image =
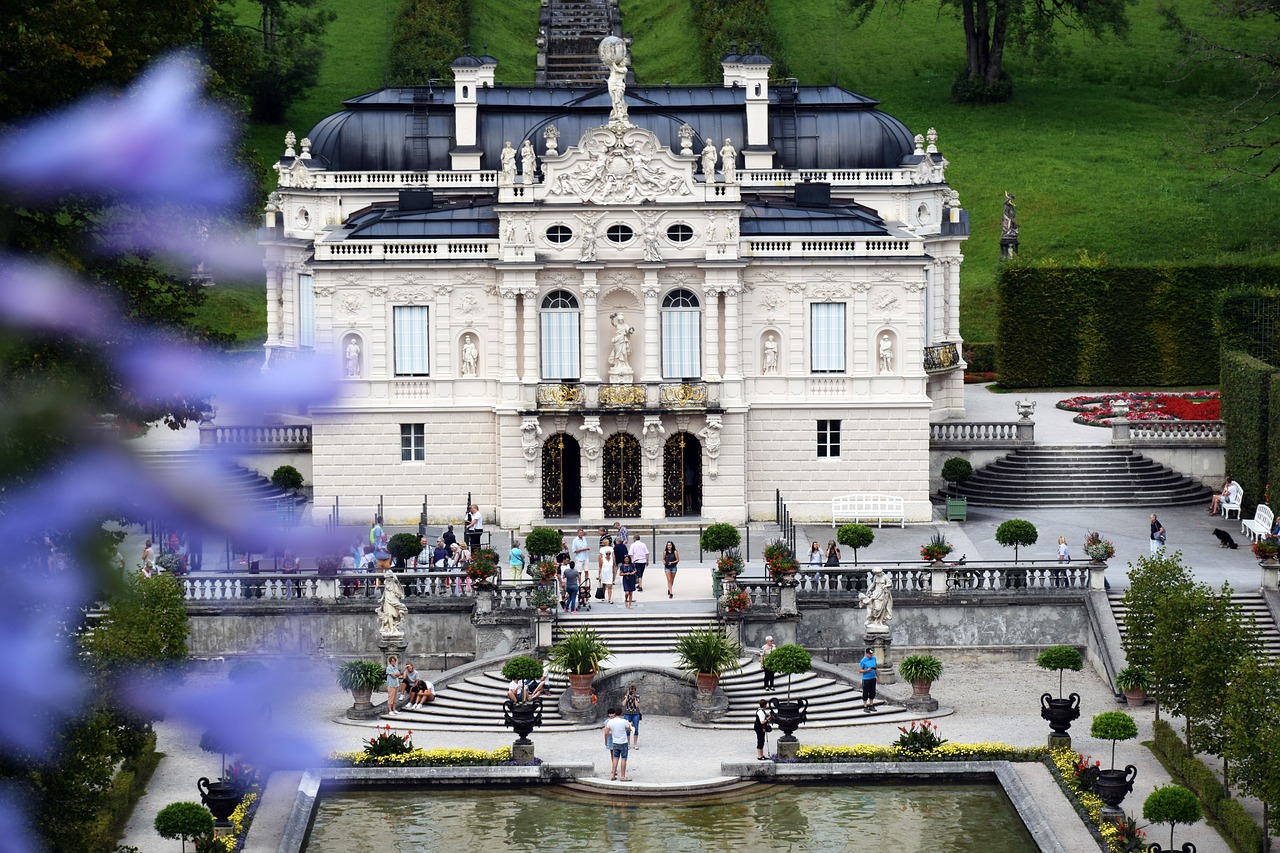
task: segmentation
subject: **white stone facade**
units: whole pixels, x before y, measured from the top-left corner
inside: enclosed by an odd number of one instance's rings
[[[634,105],[629,120],[589,127],[577,141],[530,129],[540,169],[513,176],[469,146],[457,145],[450,170],[412,171],[331,170],[324,158],[286,151],[265,229],[269,329],[267,362],[306,353],[343,377],[340,400],[312,412],[314,503],[322,511],[338,499],[343,521],[365,521],[381,498],[389,521],[416,520],[425,496],[432,519],[460,518],[468,494],[504,526],[522,526],[556,514],[590,523],[617,516],[655,521],[678,514],[732,522],[772,517],[777,488],[802,516],[824,517],[830,496],[857,491],[904,496],[909,521],[930,518],[928,422],[963,413],[959,328],[960,248],[968,229],[933,143],[892,167],[817,171],[769,168],[775,153],[756,144],[735,168],[706,176],[699,146],[664,145]],[[455,67],[454,139],[477,141],[476,116],[484,114],[493,68]],[[768,103],[766,67],[737,93],[751,139],[758,142]],[[802,183],[829,184],[830,204],[813,209],[792,200]],[[577,456],[547,472],[548,443],[560,436]],[[568,503],[558,507],[543,487],[577,468],[576,480],[558,492]],[[431,188],[435,197],[418,211],[397,192]],[[825,218],[866,233],[819,233]],[[625,470],[623,488],[608,471]]]

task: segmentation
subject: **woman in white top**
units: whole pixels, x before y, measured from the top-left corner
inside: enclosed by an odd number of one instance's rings
[[[604,587],[607,603],[612,604],[612,597],[615,569],[615,553],[611,538],[606,537],[599,554],[598,561],[598,581]]]

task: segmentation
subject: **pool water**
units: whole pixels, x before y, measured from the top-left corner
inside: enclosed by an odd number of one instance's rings
[[[440,788],[343,791],[322,794],[305,853],[400,853],[441,850],[481,853],[500,849],[516,851],[689,851],[864,851],[953,853],[1033,853],[1038,849],[1002,790],[996,783],[871,784],[847,785],[765,785],[720,797],[628,801],[626,793],[592,802],[544,788]]]

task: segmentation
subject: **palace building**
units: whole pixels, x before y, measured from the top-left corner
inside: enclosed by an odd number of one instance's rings
[[[724,57],[722,86],[629,86],[625,44],[612,36],[601,42],[601,86],[496,86],[497,59],[467,55],[453,62],[453,89],[390,88],[353,98],[299,141],[290,133],[264,228],[269,312],[266,369],[286,358],[318,358],[343,379],[339,399],[288,419],[312,423],[312,478],[318,511],[337,502],[343,522],[365,521],[382,498],[388,519],[416,518],[426,495],[434,518],[459,516],[468,493],[501,526],[695,517],[732,522],[773,517],[777,488],[802,517],[827,517],[832,496],[866,491],[904,497],[908,520],[929,520],[929,422],[963,414],[958,275],[969,219],[948,185],[935,131],[914,135],[870,98],[836,87],[770,81],[770,59],[757,53]]]

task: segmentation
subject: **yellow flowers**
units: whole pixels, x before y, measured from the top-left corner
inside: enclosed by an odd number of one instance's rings
[[[510,746],[489,751],[465,748],[443,748],[427,749],[417,748],[408,752],[379,756],[370,756],[364,752],[335,752],[331,757],[332,763],[342,766],[394,767],[399,766],[490,766],[503,764],[512,761]]]
[[[894,746],[860,745],[816,746],[801,746],[798,752],[797,761],[810,763],[835,762],[894,761],[908,760],[913,761],[1005,760],[1022,761],[1041,760],[1048,751],[1041,747],[1022,748],[996,742],[963,743],[947,742],[934,748],[921,751],[907,751]]]

